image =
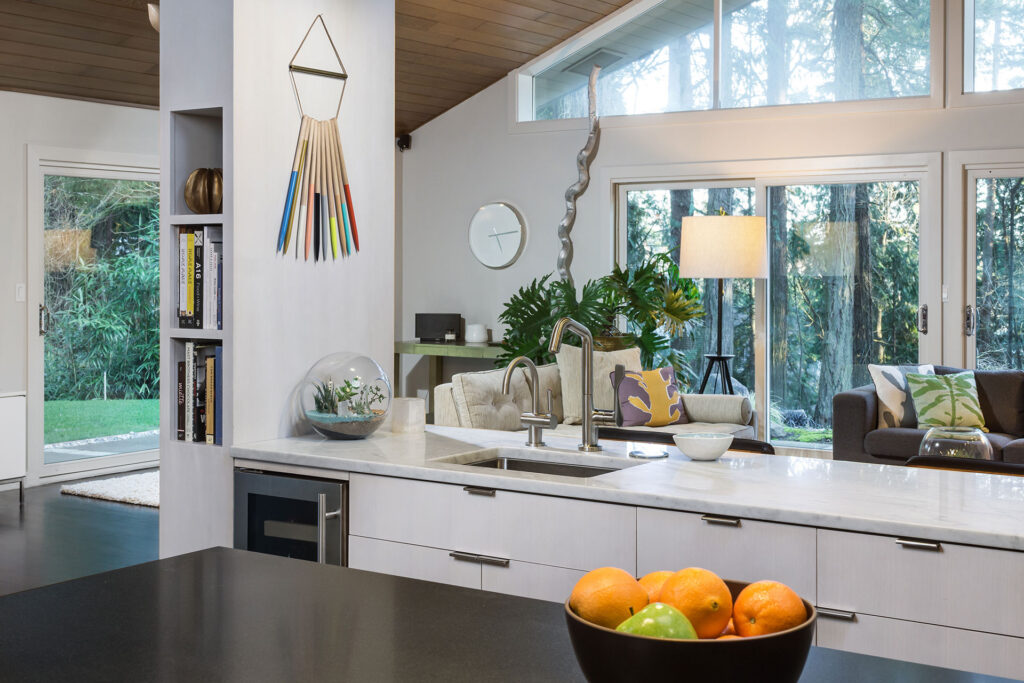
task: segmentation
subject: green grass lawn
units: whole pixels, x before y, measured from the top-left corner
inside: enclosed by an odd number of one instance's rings
[[[159,427],[159,399],[142,400],[90,400],[86,401],[58,400],[44,402],[44,436],[46,444],[57,443],[82,439],[151,430]]]

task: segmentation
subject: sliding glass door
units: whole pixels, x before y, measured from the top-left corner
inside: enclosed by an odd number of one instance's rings
[[[920,303],[920,246],[921,216],[920,182],[912,179],[861,182],[799,183],[768,186],[771,269],[769,300],[771,435],[776,443],[815,448],[830,448],[832,437],[832,398],[836,393],[870,383],[868,364],[915,364],[921,356],[920,332],[924,330],[925,313]]]
[[[33,330],[28,345],[28,411],[27,420],[28,476],[30,484],[58,480],[86,473],[112,472],[158,461],[159,396],[159,261],[158,257],[159,189],[155,158],[108,153],[29,147],[28,238],[29,306]]]
[[[678,250],[680,221],[683,216],[717,213],[766,216],[771,274],[766,283],[734,281],[726,285],[723,337],[725,352],[734,354],[732,372],[759,412],[760,435],[778,446],[806,449],[831,449],[833,420],[832,405],[834,394],[871,383],[868,364],[942,363],[941,182],[938,154],[891,158],[735,163],[737,173],[749,172],[748,179],[618,184],[617,263],[633,265],[649,254]],[[713,280],[694,282],[707,315],[695,323],[690,334],[675,342],[687,358],[680,374],[690,380],[690,391],[696,391],[706,354],[715,343],[715,289]],[[1024,355],[1024,305],[1021,301],[1021,350]],[[707,250],[728,249],[729,244],[708,244]],[[1024,274],[1016,280],[1024,297]],[[1024,221],[1019,236],[1024,250]]]
[[[624,261],[631,267],[654,255],[668,253],[678,265],[681,219],[688,216],[725,213],[731,215],[754,215],[756,211],[756,193],[753,184],[674,183],[654,185],[620,186],[620,204],[625,210],[624,244],[620,244],[620,250],[624,250]],[[739,393],[749,393],[753,401],[755,383],[753,326],[754,305],[752,280],[727,280],[724,284],[723,311],[723,353],[735,355],[731,367],[734,389]],[[675,340],[673,346],[682,353],[685,361],[677,373],[692,392],[697,390],[706,365],[704,354],[714,353],[717,344],[716,323],[712,314],[696,320],[688,334]],[[711,312],[717,309],[717,281],[710,279],[693,280],[703,310]],[[716,376],[707,391],[713,392],[722,390]],[[727,245],[708,245],[708,249],[727,248]]]
[[[968,261],[967,304],[964,318],[967,364],[981,369],[1024,368],[1024,168],[1002,168],[997,171],[976,170],[968,172]]]

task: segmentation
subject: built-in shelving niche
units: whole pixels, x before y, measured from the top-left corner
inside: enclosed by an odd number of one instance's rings
[[[171,211],[176,216],[196,216],[187,207],[184,200],[184,189],[186,181],[191,173],[198,168],[223,168],[223,109],[218,107],[199,109],[171,111],[171,146],[172,164],[171,173],[173,181]]]

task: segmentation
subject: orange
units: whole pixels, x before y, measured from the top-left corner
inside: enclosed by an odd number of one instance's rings
[[[723,634],[716,639],[719,640],[738,639],[741,637],[734,634]]]
[[[700,638],[715,638],[723,632],[732,615],[733,602],[728,587],[722,579],[712,572],[701,568],[692,567],[678,571],[662,585],[660,601],[676,607],[690,620]]]
[[[798,626],[807,619],[806,609],[802,601],[794,591],[784,584],[774,581],[759,581],[746,586],[737,597],[734,608],[734,622],[737,634],[744,637],[771,634]]]
[[[648,593],[650,602],[653,603],[660,601],[660,595],[662,586],[667,579],[673,575],[672,571],[663,570],[649,573],[639,579],[640,585],[644,587]]]
[[[733,619],[731,617],[726,627],[722,634],[723,636],[728,635],[736,635]]]
[[[578,581],[573,590],[569,599],[569,606],[577,615],[589,622],[612,629],[649,604],[648,592],[631,574],[622,569],[611,567],[604,567],[589,572]]]

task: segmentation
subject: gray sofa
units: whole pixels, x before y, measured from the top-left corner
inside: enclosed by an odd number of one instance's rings
[[[872,384],[834,395],[833,403],[833,459],[840,460],[885,464],[903,464],[917,453],[926,429],[896,428],[878,429],[878,399]],[[1013,463],[1024,463],[1024,371],[996,371],[976,370],[975,374],[981,407],[996,460]],[[936,374],[950,374],[964,371],[953,367],[935,366]]]
[[[517,368],[511,384],[512,395],[502,394],[503,369],[456,374],[450,383],[438,385],[434,391],[434,423],[438,425],[511,431],[520,431],[520,414],[531,410],[531,397],[528,374],[521,368]],[[654,428],[642,427],[627,428],[639,431],[650,430],[664,433],[703,432],[729,433],[739,438],[756,439],[756,415],[748,398],[743,396],[684,394],[682,398],[689,423]],[[549,364],[538,368],[542,409],[546,410],[547,391],[551,389],[555,413],[559,423],[554,433],[579,437],[580,425],[563,423],[561,379],[557,364]],[[611,410],[611,406],[595,405],[597,409]]]

